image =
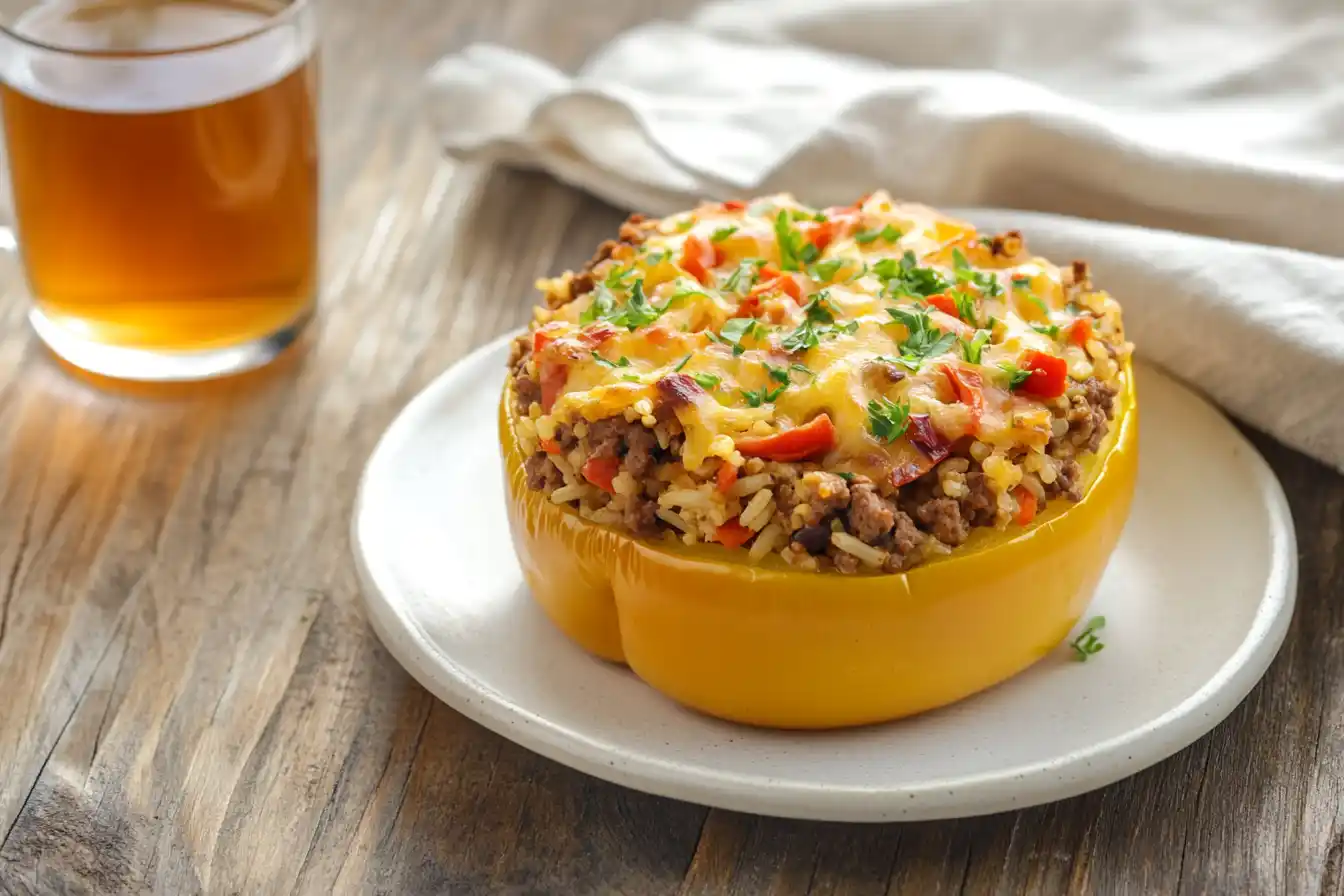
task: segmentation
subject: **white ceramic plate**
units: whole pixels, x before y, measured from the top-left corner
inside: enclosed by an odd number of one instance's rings
[[[1133,774],[1195,741],[1228,715],[1260,678],[1281,643],[1293,609],[1297,570],[1294,532],[1282,490],[1262,459],[1221,415],[1192,393],[1151,368],[1140,370],[1141,470],[1132,517],[1096,595],[1092,611],[1106,615],[1105,650],[1081,664],[1064,648],[1004,685],[945,709],[903,721],[849,731],[802,733],[757,730],[705,718],[667,701],[624,668],[593,659],[555,630],[531,601],[514,558],[507,529],[496,429],[496,407],[508,347],[503,339],[483,348],[450,369],[412,402],[388,430],[366,469],[353,525],[353,544],[374,626],[393,655],[429,690],[455,709],[513,741],[589,774],[649,792],[725,808],[782,816],[859,821],[938,818],[995,812],[1069,797]]]

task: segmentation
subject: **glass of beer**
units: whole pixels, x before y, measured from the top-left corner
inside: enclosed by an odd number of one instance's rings
[[[318,179],[315,15],[310,0],[52,0],[30,4],[0,26],[0,87],[16,236],[33,302],[29,320],[54,353],[77,366],[103,376],[139,380],[194,380],[238,372],[265,364],[293,342],[313,313],[318,281]]]

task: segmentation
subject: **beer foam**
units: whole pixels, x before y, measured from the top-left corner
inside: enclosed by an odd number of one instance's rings
[[[26,38],[73,52],[45,49],[9,39],[0,66],[0,78],[12,88],[48,104],[83,111],[111,113],[167,112],[205,106],[259,91],[284,78],[309,59],[315,45],[311,17],[291,16],[253,35],[272,18],[255,10],[200,2],[159,4],[135,33],[135,51],[153,53],[233,40],[237,42],[167,55],[127,56],[78,55],[119,48],[113,26],[71,14],[78,8],[61,3],[39,5],[23,15],[11,29]],[[122,22],[123,28],[140,23]]]

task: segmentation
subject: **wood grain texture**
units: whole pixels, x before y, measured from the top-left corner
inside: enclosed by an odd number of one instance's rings
[[[475,893],[638,894],[1249,893],[1344,894],[1344,479],[1262,437],[1252,436],[1282,477],[1298,528],[1302,563],[1300,607],[1280,657],[1244,704],[1215,732],[1161,765],[1100,792],[1022,812],[961,821],[864,827],[774,820],[705,809],[610,786],[540,758],[482,729],[433,700],[392,661],[365,624],[347,546],[347,526],[360,467],[397,410],[446,366],[480,343],[525,321],[533,277],[581,262],[622,214],[539,175],[476,170],[442,161],[415,105],[421,72],[438,54],[476,39],[499,39],[571,66],[604,39],[665,3],[326,0],[324,35],[326,224],[324,310],[301,350],[270,370],[232,381],[158,392],[95,388],[49,361],[23,326],[23,286],[14,257],[0,258],[0,810],[0,891],[8,893]]]

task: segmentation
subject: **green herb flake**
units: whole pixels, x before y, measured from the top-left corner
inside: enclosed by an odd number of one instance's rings
[[[968,292],[964,290],[954,290],[951,294],[957,310],[959,319],[972,324],[976,324],[977,312],[974,297]]]
[[[903,308],[888,308],[888,313],[895,321],[905,326],[908,332],[907,338],[898,345],[903,363],[913,370],[918,370],[920,362],[948,351],[956,342],[957,337],[953,334],[942,331],[932,324],[928,314],[924,310]]]
[[[641,381],[639,376],[632,374],[626,374],[621,377],[622,381],[631,382],[639,382]]]
[[[791,370],[804,374],[810,377],[814,376],[813,371],[805,365],[800,363],[794,363],[789,366]]]
[[[750,407],[759,409],[763,404],[773,402],[787,389],[787,385],[782,385],[772,390],[764,388],[755,391],[743,389],[739,390]]]
[[[1086,624],[1083,630],[1071,643],[1076,659],[1080,662],[1084,662],[1105,648],[1105,644],[1098,638],[1096,633],[1105,627],[1105,617],[1099,615],[1091,618]]]
[[[1048,325],[1032,325],[1032,329],[1052,339],[1058,338],[1060,328],[1056,325],[1050,324]]]
[[[623,306],[606,318],[614,325],[623,326],[632,331],[656,321],[661,313],[658,309],[649,304],[643,290],[643,279],[637,279],[631,286],[629,298]]]
[[[882,396],[869,402],[867,406],[869,431],[880,441],[887,443],[893,442],[905,433],[908,426],[910,410],[909,403],[896,403]]]
[[[1010,390],[1016,390],[1031,377],[1033,371],[1023,369],[1012,363],[1012,362],[1000,362],[999,367],[1008,377],[1008,383]]]
[[[806,265],[816,261],[820,253],[816,246],[805,238],[802,233],[795,229],[792,225],[790,213],[782,209],[776,217],[774,223],[774,230],[781,258],[780,266],[783,271],[800,271]],[[811,213],[804,217],[810,217]]]
[[[765,259],[748,259],[743,261],[739,265],[725,281],[722,287],[724,291],[744,295],[755,285],[759,276],[759,270],[767,263]]]
[[[844,471],[836,471],[835,474],[847,482],[853,482],[855,478],[855,473]]]
[[[596,351],[592,351],[591,355],[594,360],[604,366],[612,368],[627,368],[631,366],[630,360],[626,356],[621,356],[618,361],[613,362],[601,356]]]
[[[958,340],[965,360],[971,364],[981,364],[983,348],[989,343],[991,336],[990,331],[983,330],[977,330],[970,341],[963,338]]]
[[[610,289],[603,283],[593,290],[591,303],[579,314],[579,322],[583,325],[590,324],[598,320],[608,318],[615,309],[615,300]]]
[[[709,240],[713,243],[718,243],[723,241],[739,230],[739,226],[731,225],[717,229],[711,235]]]
[[[1001,295],[1003,291],[1002,287],[995,275],[989,272],[978,271],[971,267],[964,254],[958,249],[954,248],[952,252],[953,260],[954,274],[958,282],[969,283],[973,284],[987,296],[994,297]]]
[[[890,223],[884,227],[862,230],[855,235],[854,240],[861,245],[868,245],[879,240],[892,243],[898,241],[903,236],[903,232]]]
[[[690,374],[691,378],[706,391],[713,390],[720,384],[721,380],[719,376],[707,373],[700,372]]]
[[[892,258],[884,258],[874,264],[871,269],[884,283],[884,287],[894,296],[904,296],[912,298],[924,298],[946,291],[950,286],[949,282],[934,268],[920,267],[913,252],[907,250],[899,260]]]
[[[690,360],[693,354],[689,354],[679,362],[674,368],[674,372],[680,372],[687,364]]]
[[[832,281],[837,273],[846,263],[846,258],[835,258],[814,263],[808,267],[807,274],[819,283],[828,283]]]
[[[763,361],[762,365],[767,372],[768,376],[778,382],[786,384],[791,382],[788,369],[781,367],[775,367]]]

